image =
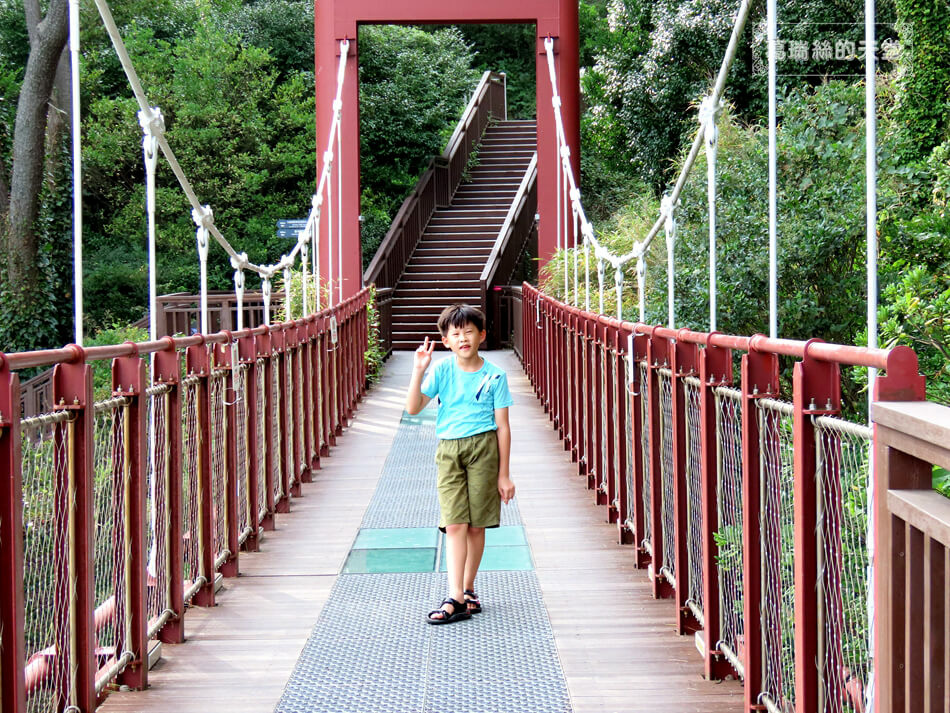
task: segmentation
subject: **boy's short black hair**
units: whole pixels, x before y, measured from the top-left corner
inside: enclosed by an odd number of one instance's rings
[[[485,330],[485,316],[480,309],[467,304],[454,304],[444,309],[441,314],[438,320],[438,328],[442,336],[446,335],[449,329],[453,327],[460,328],[467,324],[472,324],[480,332]]]

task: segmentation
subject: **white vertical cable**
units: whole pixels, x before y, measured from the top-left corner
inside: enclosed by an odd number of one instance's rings
[[[157,264],[155,211],[156,213],[156,189],[155,184],[158,154],[158,145],[157,134],[164,131],[164,124],[161,112],[156,108],[152,108],[150,112],[139,111],[138,115],[143,131],[143,158],[146,175],[146,199],[149,271],[149,339],[154,342],[157,338],[158,309],[157,304]]]
[[[245,268],[247,265],[247,253],[242,253],[230,259],[234,273],[233,278],[235,287],[236,305],[236,318],[235,322],[237,331],[241,331],[244,327],[244,299],[246,283]]]
[[[283,267],[285,308],[285,321],[292,321],[293,317],[292,311],[291,292],[291,271],[290,262],[285,255],[281,262]]]
[[[616,315],[618,320],[622,320],[622,294],[623,274],[622,263],[612,263],[615,271],[614,276],[616,296]]]
[[[768,44],[768,177],[769,186],[768,205],[769,231],[769,334],[773,339],[778,337],[777,260],[777,136],[776,55],[777,33],[777,15],[776,0],[767,0]]]
[[[213,215],[210,206],[205,205],[201,210],[195,209],[191,213],[197,226],[196,237],[200,268],[200,290],[201,334],[208,334],[209,324],[207,282],[207,262],[208,258],[210,225],[213,225]]]
[[[875,29],[876,9],[875,0],[865,0],[866,94],[865,98],[866,128],[866,187],[867,295],[868,348],[878,348],[877,308],[878,304],[877,245],[877,170],[876,151],[877,129],[876,104],[876,34]],[[868,649],[873,668],[882,662],[874,662],[875,618],[874,596],[875,590],[875,539],[874,518],[869,516],[866,541],[868,550],[868,598],[867,602],[868,620]],[[874,513],[875,471],[875,450],[872,446],[869,455],[869,475],[867,489],[868,513]],[[866,710],[875,710],[875,676],[871,676],[867,693]],[[868,368],[869,417],[877,373],[876,369]]]
[[[333,306],[334,302],[333,270],[334,262],[333,237],[333,206],[332,179],[326,180],[326,186],[328,226],[327,235],[328,252],[327,271],[328,297],[328,307]],[[332,169],[333,153],[331,149],[324,153],[324,160],[326,165],[330,166],[330,171],[332,174]]]
[[[264,307],[264,322],[266,325],[270,325],[271,321],[270,313],[272,288],[270,275],[266,274],[262,276],[262,291]]]
[[[569,166],[570,149],[566,144],[561,146],[560,150],[561,156],[562,170],[564,177],[562,181],[563,198],[563,242],[565,262],[565,278],[564,289],[565,293],[564,302],[569,302],[569,268],[570,230],[571,198],[578,189],[569,187],[567,177],[567,166]]]
[[[318,312],[322,309],[320,265],[320,221],[319,214],[323,199],[322,193],[318,193],[313,196],[312,201],[312,205],[315,216],[313,223],[314,236],[313,237],[313,268],[315,299],[315,311]]]
[[[637,259],[637,278],[639,297],[638,295],[639,305],[639,319],[641,323],[645,323],[645,308],[646,304],[645,295],[645,283],[646,265],[642,253]]]
[[[557,147],[558,155],[557,159],[556,188],[556,247],[557,251],[561,252],[565,259],[565,271],[567,267],[566,263],[567,259],[566,251],[563,250],[561,235],[562,235],[562,182],[563,178],[560,163],[560,152],[561,146],[559,137],[557,137],[558,144]],[[560,99],[555,95],[551,102],[556,106]]]
[[[596,256],[598,261],[597,264],[598,291],[599,299],[598,314],[604,314],[604,290],[605,264],[603,256],[599,249]]]
[[[668,311],[668,328],[675,329],[675,266],[674,262],[675,252],[676,227],[672,197],[667,193],[661,200],[661,212],[665,217],[664,226],[667,251]]]
[[[337,155],[339,159],[337,163],[338,191],[337,189],[338,211],[338,225],[337,236],[338,258],[338,302],[343,302],[343,207],[342,144],[341,133],[342,135],[342,126],[339,112],[337,112],[335,117],[337,128]]]
[[[309,248],[309,231],[301,245],[302,286],[302,308],[301,317],[305,316],[309,314],[309,276],[308,272]]]
[[[713,103],[713,96],[708,96],[703,100],[700,117],[704,127],[704,134],[707,164],[707,191],[709,222],[709,283],[710,331],[717,331],[717,256],[716,233],[716,161],[718,134],[718,129],[716,121],[719,110],[719,106]]]
[[[574,276],[574,306],[579,307],[579,302],[578,253],[578,247],[577,242],[580,231],[579,215],[576,209],[572,211],[574,220],[573,224],[574,232],[573,260]]]
[[[82,238],[82,164],[81,141],[80,90],[80,65],[79,61],[80,35],[79,0],[69,0],[69,40],[71,63],[71,87],[73,187],[73,227],[74,269],[74,302],[75,344],[83,345],[83,261]]]
[[[585,281],[585,309],[588,313],[590,310],[590,234],[587,229],[584,231]]]

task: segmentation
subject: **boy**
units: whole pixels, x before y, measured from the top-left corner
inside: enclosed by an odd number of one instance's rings
[[[419,413],[433,398],[440,398],[435,434],[440,438],[437,450],[438,488],[441,515],[440,529],[445,532],[449,595],[439,608],[429,613],[426,619],[429,624],[444,624],[470,618],[472,614],[481,612],[481,605],[474,591],[474,582],[484,549],[486,527],[498,527],[500,520],[500,501],[510,502],[516,490],[509,474],[510,436],[508,408],[512,403],[505,372],[479,355],[479,348],[486,338],[485,318],[480,310],[465,304],[456,304],[444,309],[438,321],[442,342],[455,355],[439,362],[422,384],[424,373],[430,362],[435,343],[427,338],[415,352],[413,370],[406,402],[406,411],[412,415]]]

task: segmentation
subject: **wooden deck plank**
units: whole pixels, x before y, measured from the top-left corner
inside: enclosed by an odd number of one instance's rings
[[[164,647],[163,659],[151,673],[149,691],[113,693],[100,709],[103,713],[150,712],[199,713],[220,710],[253,713],[271,713],[355,538],[399,422],[412,356],[404,353],[391,358],[382,383],[365,398],[353,423],[312,483],[303,485],[304,498],[293,501],[293,513],[278,518],[278,529],[264,540],[261,553],[241,555],[241,577],[226,582],[213,611],[189,609],[186,622],[187,643]],[[519,490],[518,500],[575,713],[659,711],[729,712],[741,709],[741,688],[736,682],[710,683],[701,679],[702,663],[690,637],[679,637],[674,633],[672,602],[653,600],[644,573],[631,565],[630,551],[615,544],[616,528],[604,522],[604,509],[596,507],[532,393],[513,354],[495,352],[489,357],[508,371],[516,402],[511,415],[513,435],[512,474]]]

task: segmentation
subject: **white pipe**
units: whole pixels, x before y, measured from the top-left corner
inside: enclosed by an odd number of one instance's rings
[[[641,323],[645,323],[645,307],[646,303],[645,296],[645,282],[646,266],[644,257],[641,255],[637,257],[637,277],[639,296],[639,319]]]
[[[244,327],[244,317],[243,313],[245,285],[245,275],[243,269],[238,268],[234,272],[234,279],[236,299],[236,330],[241,331]]]
[[[209,248],[209,233],[208,224],[214,220],[209,206],[205,206],[202,211],[193,210],[193,218],[197,226],[196,237],[200,268],[200,332],[208,335],[209,325],[207,282],[207,264]]]
[[[309,243],[305,240],[301,245],[302,286],[302,309],[301,316],[305,316],[309,314],[308,308],[309,302],[309,277],[308,273],[309,249]]]
[[[293,318],[292,313],[291,290],[291,269],[287,260],[284,260],[283,274],[284,280],[285,304],[285,321],[291,321]]]
[[[339,113],[336,117],[337,129],[337,155],[339,159],[337,163],[338,191],[337,189],[338,209],[338,230],[337,234],[338,248],[338,303],[343,301],[343,187],[342,164],[342,126]]]
[[[676,226],[674,214],[674,207],[669,195],[664,195],[661,201],[661,211],[667,216],[664,225],[667,251],[668,328],[675,329],[675,255]]]
[[[777,15],[776,0],[767,0],[768,44],[768,178],[769,185],[768,206],[769,232],[769,334],[772,339],[778,338],[777,259],[777,136],[776,57],[777,33]]]
[[[710,311],[709,328],[711,332],[717,330],[717,252],[716,229],[716,168],[718,129],[716,121],[719,108],[717,103],[712,96],[705,98],[699,115],[703,123],[707,164],[707,191],[709,234],[709,307]]]
[[[164,130],[164,123],[161,113],[156,107],[149,115],[142,111],[138,112],[139,119],[143,129],[143,158],[146,174],[146,200],[149,272],[149,334],[151,342],[157,340],[158,309],[157,304],[157,263],[155,214],[156,210],[156,177],[158,153],[158,142],[155,134]]]
[[[313,228],[314,232],[313,241],[313,267],[315,300],[315,311],[320,313],[322,306],[320,264],[320,221],[319,216],[323,198],[322,194],[318,193],[313,196],[312,201],[312,215],[316,217],[313,221]]]
[[[84,340],[83,325],[83,284],[82,207],[82,175],[80,93],[80,64],[79,60],[80,34],[79,0],[69,0],[69,39],[71,63],[71,87],[73,187],[73,225],[74,301],[75,343],[81,346]]]
[[[271,292],[272,288],[270,276],[268,275],[264,275],[262,281],[262,289],[264,308],[264,321],[265,325],[270,325],[271,321],[270,315],[271,297]]]
[[[328,294],[328,307],[333,306],[334,302],[333,272],[334,260],[333,237],[333,207],[332,180],[326,181],[326,187],[328,226],[327,235],[328,251],[327,272]],[[332,173],[333,152],[329,149],[324,155],[325,164],[331,166]]]

